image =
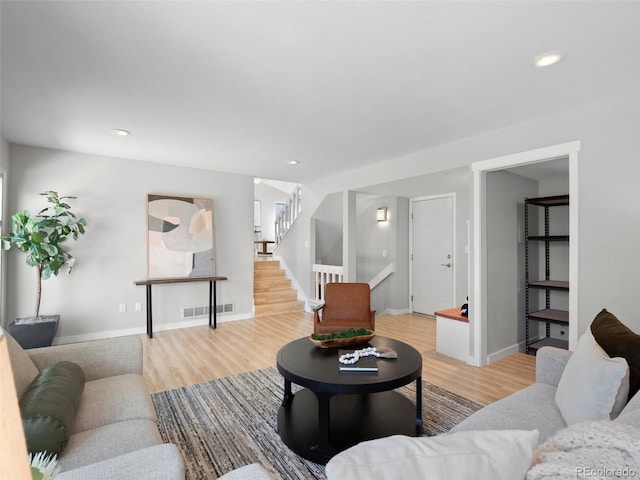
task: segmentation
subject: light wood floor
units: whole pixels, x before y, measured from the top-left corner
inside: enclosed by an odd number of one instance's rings
[[[203,326],[154,333],[154,339],[142,336],[144,352],[144,375],[151,391],[156,392],[188,385],[275,365],[277,351],[285,344],[292,340],[309,335],[312,330],[312,315],[304,313],[295,313],[269,316],[251,319],[219,323],[216,330]],[[483,404],[487,404],[504,397],[534,382],[535,378],[535,357],[518,353],[483,368],[474,367],[435,352],[435,319],[427,316],[409,314],[397,316],[376,316],[376,334],[400,339],[416,348],[423,355],[423,379]]]

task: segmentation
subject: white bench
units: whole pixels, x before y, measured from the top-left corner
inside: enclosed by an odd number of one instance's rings
[[[435,312],[436,318],[436,351],[440,353],[468,363],[469,361],[469,327],[468,318],[460,315],[460,307],[456,307],[449,309]]]

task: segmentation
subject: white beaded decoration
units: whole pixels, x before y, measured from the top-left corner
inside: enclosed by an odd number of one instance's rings
[[[339,362],[343,364],[355,364],[360,358],[369,356],[373,356],[380,357],[381,355],[375,347],[367,347],[360,350],[357,350],[352,353],[348,354],[341,355],[339,358]]]

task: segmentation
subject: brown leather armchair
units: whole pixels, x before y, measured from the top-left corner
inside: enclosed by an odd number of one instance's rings
[[[314,333],[322,334],[346,330],[350,328],[359,328],[363,327],[371,331],[375,331],[375,312],[370,307],[370,286],[366,283],[328,283],[325,288],[325,304],[314,309]]]

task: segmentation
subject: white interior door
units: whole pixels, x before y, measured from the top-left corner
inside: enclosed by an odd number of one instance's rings
[[[448,196],[412,201],[413,220],[412,225],[412,308],[414,312],[432,315],[437,311],[454,307],[453,288],[453,226],[453,196]]]

